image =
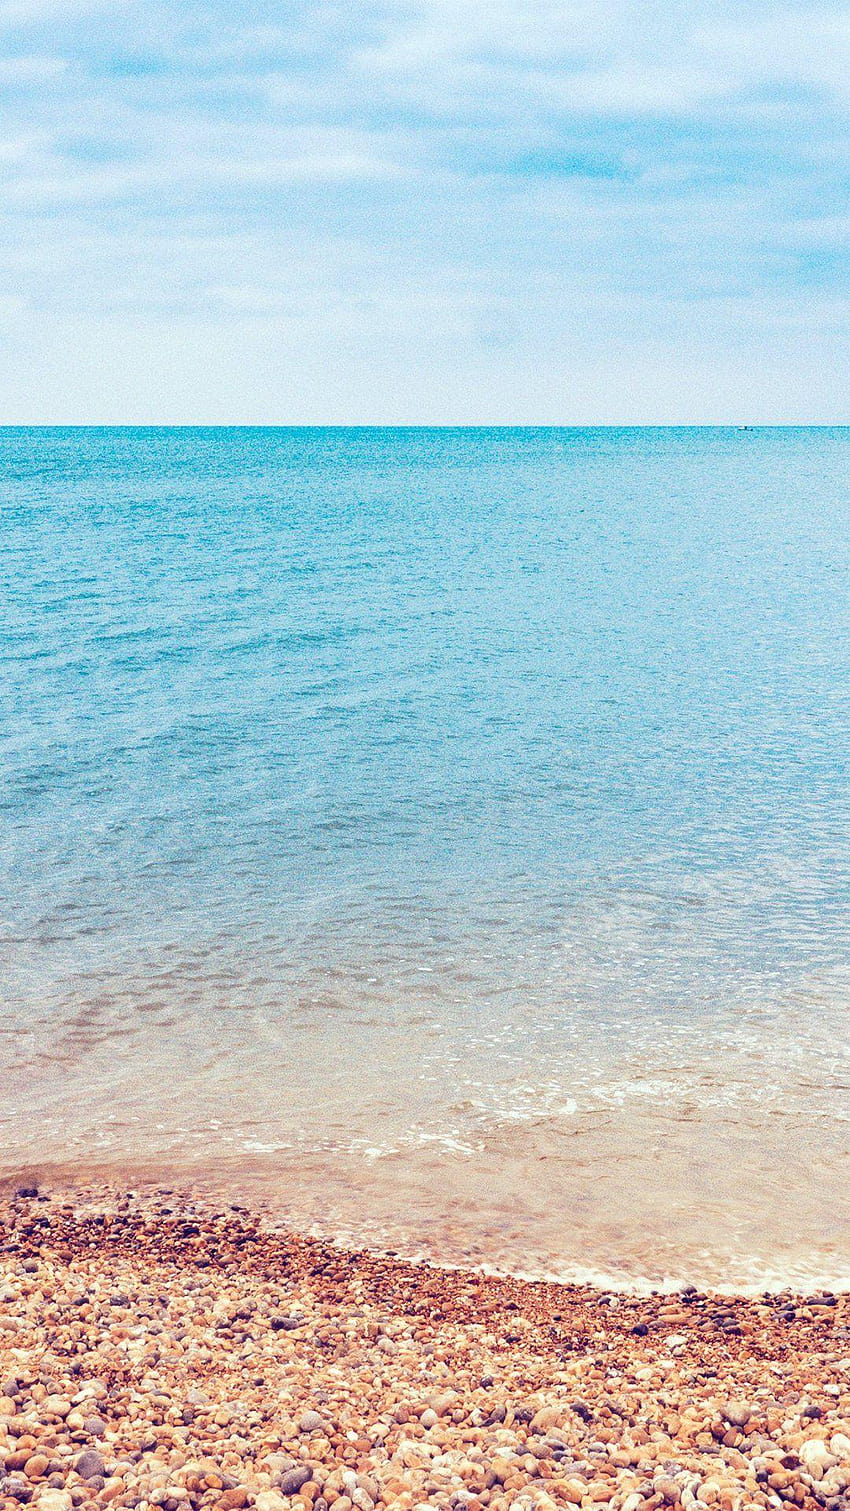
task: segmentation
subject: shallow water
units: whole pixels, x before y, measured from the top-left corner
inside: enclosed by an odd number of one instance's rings
[[[2,985],[0,1174],[41,1167],[159,1170],[246,1193],[301,1222],[371,1242],[517,1268],[636,1281],[679,1277],[736,1284],[850,1280],[850,786],[848,430],[76,430],[0,430]]]

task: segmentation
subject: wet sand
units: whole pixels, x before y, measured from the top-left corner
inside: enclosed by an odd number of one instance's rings
[[[496,1145],[474,1156],[430,1146],[375,1160],[325,1149],[261,1155],[220,1152],[214,1133],[190,1162],[174,1149],[121,1160],[112,1151],[95,1159],[64,1148],[62,1162],[29,1156],[27,1162],[0,1162],[0,1190],[26,1177],[55,1189],[98,1187],[152,1192],[164,1178],[215,1211],[240,1201],[272,1225],[342,1244],[460,1268],[488,1267],[495,1271],[621,1291],[673,1290],[685,1286],[750,1294],[789,1287],[795,1291],[850,1290],[850,1188],[846,1179],[846,1126],[838,1122],[832,1159],[798,1133],[807,1161],[788,1162],[789,1141],[776,1130],[730,1124],[727,1137],[706,1123],[657,1125],[652,1118],[617,1116],[550,1139],[545,1128],[515,1129]]]
[[[0,1297],[0,1504],[60,1511],[99,1505],[270,1511],[411,1511],[425,1505],[452,1511],[553,1511],[553,1507],[745,1511],[789,1505],[847,1511],[850,1501],[850,1298],[842,1295],[730,1297],[691,1291],[642,1297],[422,1265],[273,1230],[244,1207],[216,1212],[208,1203],[163,1189],[132,1194],[90,1187],[71,1193],[25,1186],[3,1198]]]

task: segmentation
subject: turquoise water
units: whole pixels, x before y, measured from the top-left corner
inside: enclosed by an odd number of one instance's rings
[[[0,432],[2,991],[0,1170],[131,1165],[250,1187],[288,1214],[356,1235],[510,1263],[631,1274],[738,1268],[743,1278],[806,1265],[827,1276],[850,1271],[850,1054],[850,762],[850,430],[838,429],[215,429],[7,429]]]

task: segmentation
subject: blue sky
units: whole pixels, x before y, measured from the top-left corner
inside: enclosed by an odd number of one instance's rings
[[[0,0],[0,417],[7,421],[554,422],[848,421],[850,338],[848,325],[850,8],[843,6],[640,0],[388,0],[388,4],[100,3],[96,0]]]

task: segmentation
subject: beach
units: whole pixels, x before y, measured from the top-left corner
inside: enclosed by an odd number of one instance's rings
[[[3,1270],[0,1282],[0,1505],[58,1511],[99,1506],[274,1511],[414,1511],[420,1505],[455,1511],[553,1511],[554,1507],[747,1511],[793,1506],[843,1511],[850,1502],[850,1300],[845,1294],[725,1296],[689,1288],[641,1296],[409,1262],[280,1230],[236,1203],[221,1211],[187,1191],[91,1186],[40,1189],[32,1182],[8,1189],[0,1207]]]
[[[850,19],[835,2],[659,5],[658,0],[335,3],[0,0],[3,200],[0,211],[0,1032],[0,1511],[850,1511],[850,351],[843,140],[849,140]]]

